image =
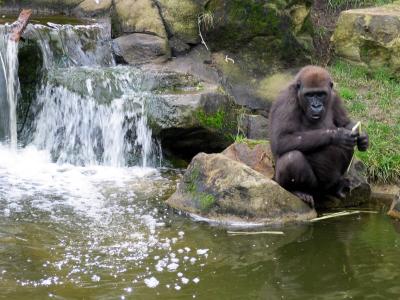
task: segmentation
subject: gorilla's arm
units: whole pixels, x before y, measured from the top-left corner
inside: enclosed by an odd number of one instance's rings
[[[355,124],[355,122],[351,121],[348,116],[343,104],[342,100],[336,95],[334,95],[333,98],[333,108],[332,106],[333,111],[334,121],[335,125],[339,128],[342,127],[351,130]],[[359,151],[365,151],[368,149],[369,145],[369,138],[367,133],[366,132],[362,132],[358,137],[357,135],[357,146]]]

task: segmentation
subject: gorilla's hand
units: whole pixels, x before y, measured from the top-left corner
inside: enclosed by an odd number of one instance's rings
[[[357,139],[357,146],[359,151],[366,151],[368,149],[369,143],[369,138],[367,134],[366,133],[362,133]]]
[[[356,135],[349,130],[344,128],[336,128],[338,129],[330,130],[332,135],[332,143],[335,145],[341,146],[347,149],[353,149],[357,142],[357,135]]]

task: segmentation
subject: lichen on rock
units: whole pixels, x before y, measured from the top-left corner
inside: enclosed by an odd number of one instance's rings
[[[348,10],[341,13],[334,33],[332,39],[335,49],[337,55],[356,63],[360,63],[374,68],[379,67],[385,67],[390,69],[394,72],[400,70],[400,40],[399,36],[400,26],[400,3],[371,8]]]

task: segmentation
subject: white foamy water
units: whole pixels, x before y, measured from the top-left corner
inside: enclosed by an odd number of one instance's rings
[[[4,89],[6,93],[1,93],[0,98],[0,110],[2,110],[0,117],[5,119],[0,122],[1,129],[3,136],[0,137],[8,141],[11,148],[16,149],[17,145],[17,116],[16,109],[20,88],[18,76],[18,43],[14,42],[9,39],[10,26],[3,26],[0,29],[0,66],[2,75],[0,80],[4,80],[2,87],[0,84],[0,89]]]
[[[121,168],[102,166],[95,166],[81,167],[68,164],[61,164],[53,163],[49,154],[46,150],[39,150],[32,145],[16,151],[0,143],[0,199],[5,200],[9,203],[11,209],[19,209],[22,200],[30,199],[33,207],[53,212],[54,208],[60,205],[71,208],[75,211],[94,218],[101,218],[106,210],[107,198],[101,191],[107,184],[111,187],[122,187],[132,181],[148,176],[157,174],[156,169],[135,167],[127,168]]]
[[[39,95],[38,100],[42,108],[37,118],[33,142],[39,149],[45,149],[50,152],[55,160],[60,163],[69,163],[77,165],[101,165],[117,167],[126,166],[129,156],[135,156],[143,167],[147,167],[152,151],[153,143],[150,130],[147,126],[147,121],[144,110],[145,95],[140,94],[132,95],[124,95],[120,98],[113,99],[110,104],[99,104],[91,96],[83,97],[62,87],[47,85]]]

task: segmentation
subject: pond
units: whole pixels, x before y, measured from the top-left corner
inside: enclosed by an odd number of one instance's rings
[[[160,100],[149,86],[149,77],[130,66],[116,66],[107,34],[102,26],[27,26],[27,40],[20,48],[20,66],[27,65],[30,49],[36,49],[40,61],[34,69],[18,73],[17,51],[9,51],[8,27],[0,26],[0,52],[3,62],[0,74],[0,106],[7,122],[0,122],[0,202],[0,299],[225,299],[331,299],[346,298],[397,299],[400,294],[398,263],[400,256],[400,224],[388,218],[382,208],[365,208],[377,213],[363,213],[311,223],[281,227],[285,235],[229,235],[226,228],[213,226],[195,221],[171,210],[165,205],[165,201],[174,191],[184,170],[170,168],[162,157],[162,146],[153,135],[147,121],[148,103]],[[33,71],[41,75],[29,90],[23,79]],[[28,100],[21,122],[17,109],[21,99]],[[20,89],[27,96],[18,99],[18,94],[9,92]]]
[[[262,235],[246,236],[230,236],[224,228],[197,222],[169,210],[163,202],[173,191],[182,171],[173,169],[94,167],[82,167],[54,164],[46,153],[30,147],[15,152],[1,145],[0,157],[0,297],[7,299],[202,299],[330,299],[347,298],[396,299],[400,293],[398,263],[400,256],[400,226],[381,211],[375,214],[365,213],[326,220],[310,224],[300,224],[278,228],[286,234],[279,236]]]

